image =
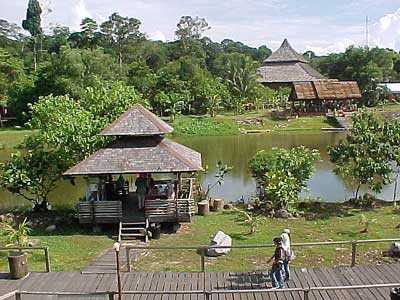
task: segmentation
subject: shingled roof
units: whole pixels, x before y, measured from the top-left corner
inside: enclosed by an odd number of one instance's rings
[[[329,80],[320,80],[309,82],[297,82],[293,83],[293,88],[291,96],[290,95],[291,100],[335,100],[354,99],[358,99],[362,96],[358,86],[357,82],[353,81],[340,81],[333,79]]]
[[[111,143],[106,147],[99,150],[78,164],[66,171],[64,175],[70,176],[85,175],[124,174],[140,173],[185,172],[192,172],[202,170],[201,161],[201,154],[189,148],[161,136],[144,136],[140,137],[126,137],[120,138]]]
[[[107,136],[147,136],[163,134],[170,133],[173,131],[173,128],[146,109],[142,105],[138,104],[134,104],[134,105],[100,133],[100,135]]]
[[[325,79],[325,77],[309,65],[308,61],[301,55],[295,51],[289,43],[287,39],[285,39],[279,49],[274,52],[264,61],[264,65],[257,70],[260,75],[258,81],[265,84],[272,83],[287,83],[309,81],[313,81],[321,79]]]

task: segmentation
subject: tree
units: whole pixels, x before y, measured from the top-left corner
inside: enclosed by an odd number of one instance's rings
[[[390,163],[391,155],[390,146],[387,142],[384,133],[384,127],[374,115],[366,111],[363,111],[353,116],[353,125],[349,135],[336,146],[328,150],[332,162],[335,163],[335,172],[340,175],[348,182],[356,185],[355,200],[358,200],[359,188],[364,185],[376,192],[380,192],[384,185],[390,183],[391,179],[392,167]]]
[[[257,81],[257,70],[258,64],[249,57],[245,55],[241,54],[234,53],[234,54],[227,55],[227,60],[226,65],[223,72],[226,80],[231,90],[231,92],[234,97],[234,101],[235,109],[236,113],[240,113],[242,109],[242,104],[247,101],[249,101],[252,95],[254,95],[254,91],[259,84]]]
[[[26,18],[22,23],[22,27],[30,33],[33,38],[34,60],[34,69],[36,73],[37,67],[37,40],[39,36],[40,38],[42,34],[41,21],[41,16],[42,10],[40,6],[40,4],[38,0],[29,0],[28,5],[26,16]]]
[[[205,18],[200,18],[197,16],[193,18],[192,16],[182,16],[179,21],[177,25],[177,29],[175,32],[175,34],[182,43],[184,49],[187,49],[188,43],[192,40],[199,39],[202,33],[211,28],[208,24]]]
[[[172,122],[174,121],[176,116],[180,114],[181,114],[183,107],[184,109],[185,101],[182,99],[185,99],[185,95],[180,94],[176,93],[168,93],[167,95],[166,93],[165,104],[165,112],[169,113],[171,121]]]
[[[65,168],[64,160],[59,155],[59,153],[35,147],[30,147],[26,154],[19,152],[12,154],[11,159],[0,166],[0,186],[12,193],[20,196],[27,200],[32,202],[34,210],[46,210],[48,206],[48,198],[49,192],[55,188],[57,182],[61,177],[61,173]]]
[[[274,148],[269,151],[260,150],[250,161],[249,166],[253,176],[256,180],[259,187],[259,196],[262,201],[271,201],[274,207],[278,209],[287,209],[297,198],[302,189],[306,187],[306,181],[311,178],[315,169],[315,164],[319,157],[319,152],[316,150],[310,150],[302,146],[288,150],[284,149]]]
[[[386,121],[383,128],[385,141],[390,145],[390,154],[389,158],[393,165],[394,177],[395,185],[394,183],[393,199],[392,199],[395,205],[397,204],[396,193],[397,195],[398,182],[400,174],[400,147],[399,143],[400,139],[400,119],[395,119],[391,121]]]
[[[11,23],[10,23],[6,20],[0,19],[0,35],[6,37],[10,39],[16,40],[20,40],[23,38],[23,34],[21,33],[21,29],[17,24]]]
[[[123,51],[128,42],[138,40],[144,38],[144,35],[140,32],[139,28],[141,24],[139,20],[135,18],[123,17],[117,13],[113,13],[109,18],[109,20],[104,22],[100,25],[101,32],[103,33],[106,40],[111,46],[116,48],[118,54],[118,58],[120,69],[120,73],[122,74],[123,55]]]

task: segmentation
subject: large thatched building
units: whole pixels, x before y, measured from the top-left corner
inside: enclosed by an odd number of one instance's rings
[[[331,108],[338,108],[350,110],[356,107],[353,103],[353,100],[362,98],[357,82],[353,81],[339,81],[335,79],[329,79],[315,70],[305,58],[293,49],[286,38],[280,47],[265,60],[263,65],[258,69],[259,77],[259,82],[268,87],[275,89],[283,87],[291,88],[290,100],[297,103],[301,110],[310,112],[325,112]]]

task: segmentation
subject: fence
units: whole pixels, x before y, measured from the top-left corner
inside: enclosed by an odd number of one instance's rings
[[[200,271],[203,272],[205,271],[205,257],[208,249],[216,249],[220,248],[225,249],[238,249],[261,248],[271,248],[276,246],[269,244],[267,245],[254,245],[232,246],[167,246],[163,247],[159,246],[140,246],[126,245],[126,254],[127,260],[128,272],[131,272],[131,267],[132,263],[130,257],[130,251],[135,249],[138,250],[196,250],[200,255]],[[291,243],[291,247],[321,246],[340,245],[344,245],[348,244],[351,245],[351,265],[352,267],[356,265],[356,260],[357,244],[377,243],[388,242],[400,241],[400,238],[391,238],[389,239],[377,239],[363,240],[341,241],[317,242]]]
[[[297,288],[277,289],[254,289],[232,290],[194,290],[186,291],[182,290],[176,291],[122,291],[122,295],[193,295],[195,294],[204,296],[206,300],[212,300],[212,295],[229,294],[248,294],[271,293],[275,294],[278,293],[286,293],[290,292],[302,294],[302,300],[309,300],[310,293],[321,291],[329,291],[352,290],[368,289],[391,288],[400,287],[400,283],[389,283],[387,284],[357,285],[353,286],[338,286],[316,287]],[[114,296],[118,294],[116,291],[92,292],[42,292],[20,291],[13,291],[0,297],[0,300],[5,300],[15,296],[14,300],[23,300],[23,295],[50,296],[79,296],[84,297],[86,296],[91,297],[102,296],[106,297],[110,300],[114,300]]]
[[[0,247],[0,251],[11,251],[15,250],[20,252],[23,250],[39,250],[44,251],[45,263],[45,272],[50,272],[51,270],[50,259],[49,255],[49,251],[48,247]]]

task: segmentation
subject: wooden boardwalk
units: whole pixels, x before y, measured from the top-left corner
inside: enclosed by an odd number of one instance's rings
[[[337,286],[359,285],[400,282],[400,264],[388,264],[386,265],[378,265],[349,267],[345,266],[330,268],[302,268],[292,269],[292,279],[286,286],[290,288],[300,287]],[[0,277],[0,296],[14,290],[28,291],[59,292],[65,291],[74,292],[117,291],[116,275],[108,273],[102,274],[86,274],[67,272],[55,272],[53,273],[31,273],[28,277],[18,280],[11,280]],[[195,272],[132,272],[122,274],[123,291],[131,291],[204,290],[204,280],[203,273]],[[222,271],[220,272],[206,272],[206,286],[207,290],[242,289],[259,289],[272,287],[267,274],[259,271],[243,272],[234,272]],[[389,288],[375,288],[373,289],[337,291],[315,291],[309,294],[309,299],[344,300],[378,300],[389,299]],[[211,300],[299,300],[303,298],[302,293],[294,292],[281,293],[217,294],[211,296]],[[124,300],[204,300],[204,295],[156,295],[124,295]],[[96,297],[90,296],[61,296],[23,295],[22,300],[57,299],[94,299],[99,300],[108,298],[101,296]]]

